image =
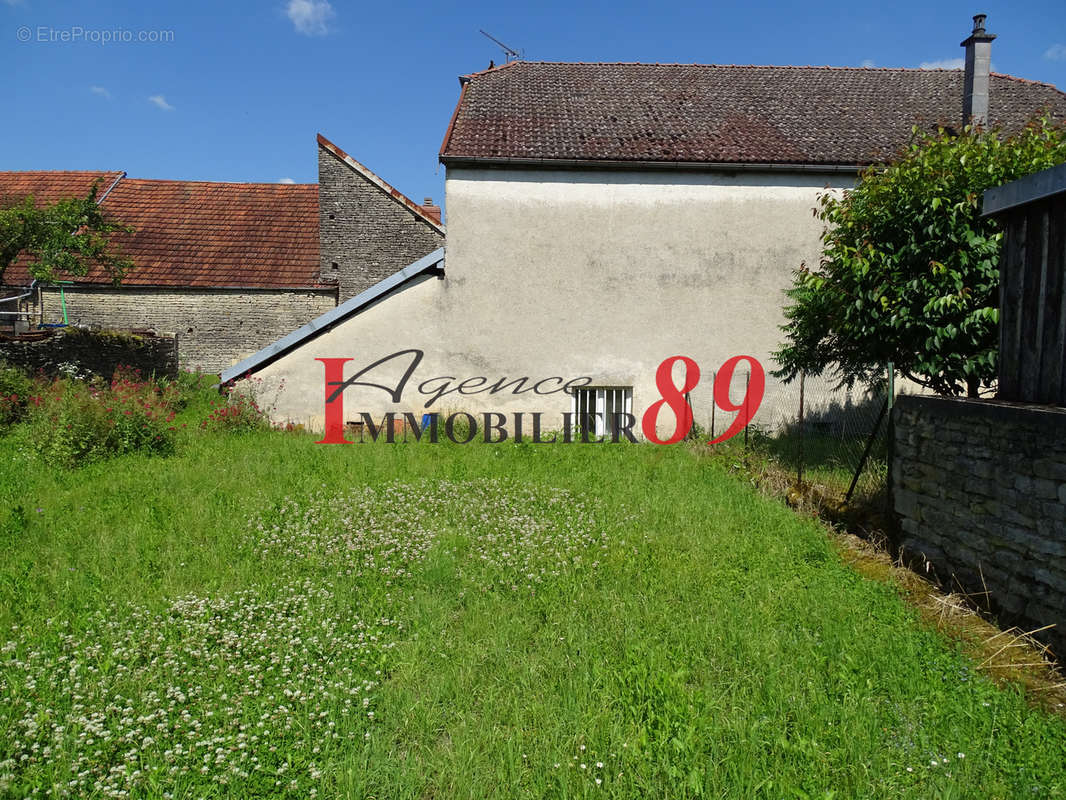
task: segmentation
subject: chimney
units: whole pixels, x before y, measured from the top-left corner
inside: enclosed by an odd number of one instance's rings
[[[439,225],[441,222],[441,210],[439,206],[434,205],[431,197],[425,197],[423,203],[420,207],[425,214],[436,221]]]
[[[989,105],[990,59],[990,45],[995,36],[985,30],[986,13],[973,16],[974,25],[972,33],[960,46],[965,47],[965,66],[963,96],[963,124],[985,125],[988,121]]]

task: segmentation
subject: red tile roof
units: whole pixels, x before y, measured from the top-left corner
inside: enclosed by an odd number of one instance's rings
[[[239,287],[246,288],[335,288],[335,284],[322,282],[319,276],[318,206],[317,184],[259,184],[129,179],[123,178],[100,204],[106,216],[132,227],[133,233],[115,235],[114,242],[136,265],[122,283],[127,286]],[[91,178],[99,173],[54,173],[0,173],[0,197],[13,197],[30,192],[44,200],[87,194]],[[31,280],[23,265],[15,264],[3,278],[7,285],[25,285]],[[103,271],[96,271],[77,282],[109,282]]]
[[[442,214],[440,206],[430,203],[424,203],[419,206],[423,214],[433,221],[438,225],[442,225]]]
[[[439,155],[445,164],[467,161],[500,163],[530,161],[791,164],[861,166],[889,158],[908,142],[912,127],[959,126],[962,110],[962,70],[948,70],[603,63],[514,62],[468,76]],[[993,74],[990,87],[990,121],[1011,130],[1021,127],[1035,112],[1048,108],[1055,119],[1066,119],[1066,94],[1049,85]]]
[[[6,206],[32,195],[38,205],[53,203],[61,199],[87,196],[94,182],[98,185],[98,199],[125,173],[117,171],[34,171],[18,172],[0,171],[0,207]]]

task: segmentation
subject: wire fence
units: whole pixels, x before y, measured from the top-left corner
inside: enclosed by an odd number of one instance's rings
[[[891,402],[890,393],[896,390],[886,366],[886,379],[879,388],[856,387],[851,390],[838,389],[832,381],[801,377],[788,384],[777,384],[770,388],[748,431],[748,447],[774,459],[781,468],[792,474],[797,484],[814,488],[827,498],[840,501],[887,502]]]

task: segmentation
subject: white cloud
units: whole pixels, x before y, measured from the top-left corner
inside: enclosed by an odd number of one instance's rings
[[[162,110],[167,111],[173,111],[174,107],[166,101],[165,96],[161,95],[154,95],[147,98],[149,102],[155,105]]]
[[[22,0],[4,0],[5,3],[10,6],[14,6],[19,5],[21,4]]]
[[[861,63],[860,67],[867,68],[871,68],[875,66],[875,62],[871,59],[864,59]]]
[[[293,24],[297,32],[310,36],[328,34],[328,23],[336,16],[328,0],[289,0],[286,9],[286,14]]]
[[[1049,48],[1043,55],[1043,58],[1047,60],[1058,61],[1066,61],[1066,44],[1056,43]]]
[[[295,184],[295,180],[289,177],[283,177],[278,180],[278,183],[285,184]]]
[[[921,62],[919,66],[920,69],[962,69],[966,66],[964,58],[958,57],[938,60],[937,61]]]
[[[106,99],[111,99],[111,94],[108,89],[104,87],[96,86],[91,86],[90,91],[91,93],[102,97]]]

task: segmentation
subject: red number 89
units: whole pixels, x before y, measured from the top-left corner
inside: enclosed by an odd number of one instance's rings
[[[642,429],[646,440],[659,444],[672,444],[681,441],[690,431],[693,422],[692,409],[684,395],[697,385],[700,379],[700,370],[695,361],[688,357],[679,355],[665,359],[656,370],[656,386],[662,398],[648,408],[642,418]],[[728,359],[719,370],[713,388],[714,403],[725,412],[738,412],[731,424],[724,433],[708,442],[712,445],[727,440],[742,430],[753,418],[761,403],[765,390],[765,372],[759,361],[752,356],[740,355]],[[730,396],[730,387],[737,367],[742,360],[750,363],[750,378],[743,400],[738,404],[732,404]],[[676,423],[674,433],[665,440],[658,438],[656,428],[658,415],[664,405],[669,406],[675,417]],[[676,387],[672,379],[672,368],[677,361],[685,364],[685,373],[681,388]]]

